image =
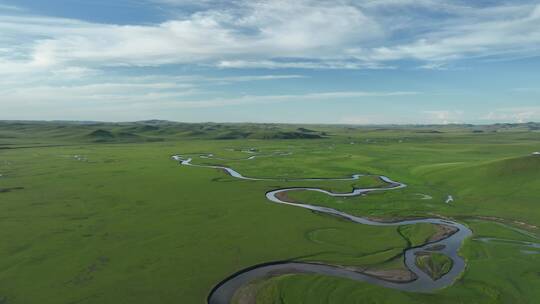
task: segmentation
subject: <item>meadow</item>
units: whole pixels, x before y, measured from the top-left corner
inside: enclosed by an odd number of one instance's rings
[[[257,283],[256,303],[327,303],[537,303],[540,299],[540,250],[517,242],[482,242],[481,237],[539,243],[540,207],[540,157],[531,154],[540,150],[539,124],[362,127],[232,124],[182,124],[159,121],[137,123],[0,122],[0,304],[115,303],[205,303],[209,292],[219,282],[236,271],[261,263],[292,260],[318,262],[354,267],[364,270],[403,269],[403,249],[424,243],[436,230],[430,225],[379,227],[360,225],[302,209],[269,203],[265,196],[266,191],[286,187],[318,187],[337,192],[349,192],[355,187],[382,186],[381,181],[368,176],[355,181],[285,181],[296,178],[348,177],[356,173],[384,175],[409,186],[402,189],[347,198],[330,197],[320,193],[296,191],[290,199],[334,208],[353,214],[380,219],[427,217],[451,218],[469,226],[475,234],[466,240],[460,252],[467,262],[467,269],[452,286],[431,294],[408,293],[348,280],[316,275],[292,274],[274,277]],[[220,164],[233,168],[246,176],[282,178],[282,181],[245,181],[232,178],[220,170],[181,166],[170,158],[175,154],[191,156],[196,164]],[[213,153],[215,159],[198,156]]]

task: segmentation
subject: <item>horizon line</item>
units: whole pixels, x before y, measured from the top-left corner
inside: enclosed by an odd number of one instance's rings
[[[101,124],[108,123],[113,124],[134,123],[165,122],[183,124],[243,124],[266,125],[272,124],[273,125],[314,125],[337,126],[361,126],[365,127],[388,126],[481,126],[504,125],[517,125],[540,124],[540,121],[516,122],[504,122],[482,123],[468,123],[464,122],[448,123],[373,123],[362,124],[342,123],[320,123],[312,122],[314,123],[278,122],[252,122],[248,121],[238,122],[224,122],[210,121],[190,122],[161,119],[150,119],[126,121],[75,120],[57,120],[59,119],[47,120],[7,119],[0,119],[0,123],[13,122],[35,122],[52,123],[56,122],[71,123],[85,123],[92,124],[90,123]]]

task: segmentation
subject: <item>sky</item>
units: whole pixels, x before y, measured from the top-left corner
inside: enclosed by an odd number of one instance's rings
[[[128,121],[159,119],[188,122],[262,122],[348,124],[424,124],[524,122],[540,120],[540,1],[536,0],[294,0],[197,0],[0,0],[0,120],[67,120]]]

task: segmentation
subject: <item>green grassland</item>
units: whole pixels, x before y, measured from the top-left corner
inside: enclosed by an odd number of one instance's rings
[[[453,264],[452,260],[445,255],[438,253],[423,252],[416,256],[416,263],[420,269],[426,273],[432,278],[436,280],[440,278],[444,275],[449,272]]]
[[[407,184],[405,189],[369,193],[361,197],[335,198],[319,193],[296,191],[290,195],[292,199],[343,210],[355,214],[383,219],[435,216],[451,217],[468,225],[475,235],[464,243],[461,253],[467,261],[467,269],[452,287],[430,294],[406,293],[348,280],[312,275],[284,275],[258,283],[257,303],[537,303],[540,299],[540,253],[524,253],[519,245],[478,242],[475,237],[490,237],[538,242],[540,219],[540,157],[530,155],[534,151],[540,151],[540,135],[537,124],[479,126],[459,125],[444,126],[374,127],[229,124],[183,124],[159,121],[133,123],[0,122],[0,303],[44,304],[75,303],[204,303],[211,288],[227,276],[246,267],[270,261],[299,260],[375,269],[403,268],[402,253],[405,248],[422,244],[435,232],[431,225],[380,227],[360,225],[293,207],[268,203],[264,193],[280,187],[318,187],[337,192],[346,192],[355,187],[383,187],[381,180],[368,176],[355,181],[285,181],[289,179],[311,177],[348,177],[355,173],[379,174]],[[247,176],[281,178],[281,181],[246,181],[235,179],[218,170],[180,166],[169,158],[175,153],[194,156],[194,163],[227,165]],[[195,158],[200,153],[212,153],[227,160]],[[447,195],[452,195],[455,200],[446,205]],[[245,160],[251,155],[261,156],[251,160]],[[255,147],[256,154],[245,153]]]

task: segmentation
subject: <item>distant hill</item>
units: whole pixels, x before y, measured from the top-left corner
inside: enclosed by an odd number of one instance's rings
[[[131,142],[152,141],[156,141],[160,139],[156,138],[145,138],[141,136],[134,133],[122,131],[114,132],[102,129],[99,129],[92,131],[82,138],[90,139],[93,142]]]
[[[114,136],[111,132],[106,130],[99,129],[89,133],[87,136],[90,138],[97,139],[107,139],[114,138]]]
[[[319,139],[324,137],[318,134],[312,134],[316,132],[317,131],[311,131],[307,132],[279,132],[268,138],[277,139]]]
[[[277,124],[267,123],[263,124],[249,123],[185,123],[162,120],[146,120],[144,121],[115,123],[84,121],[0,121],[0,145],[5,147],[17,145],[24,142],[30,142],[34,144],[60,144],[64,142],[97,143],[115,143],[169,141],[184,139],[233,140],[249,139],[312,140],[321,140],[327,138],[343,136],[349,142],[357,141],[370,143],[394,141],[393,137],[398,136],[400,142],[420,141],[424,138],[439,138],[444,141],[445,134],[459,133],[470,137],[470,141],[475,142],[475,136],[493,136],[500,133],[511,134],[528,133],[524,138],[528,138],[533,134],[540,134],[540,123],[477,125],[462,124],[442,125],[382,125],[364,126],[342,125],[321,125]],[[493,142],[498,140],[494,137]]]

